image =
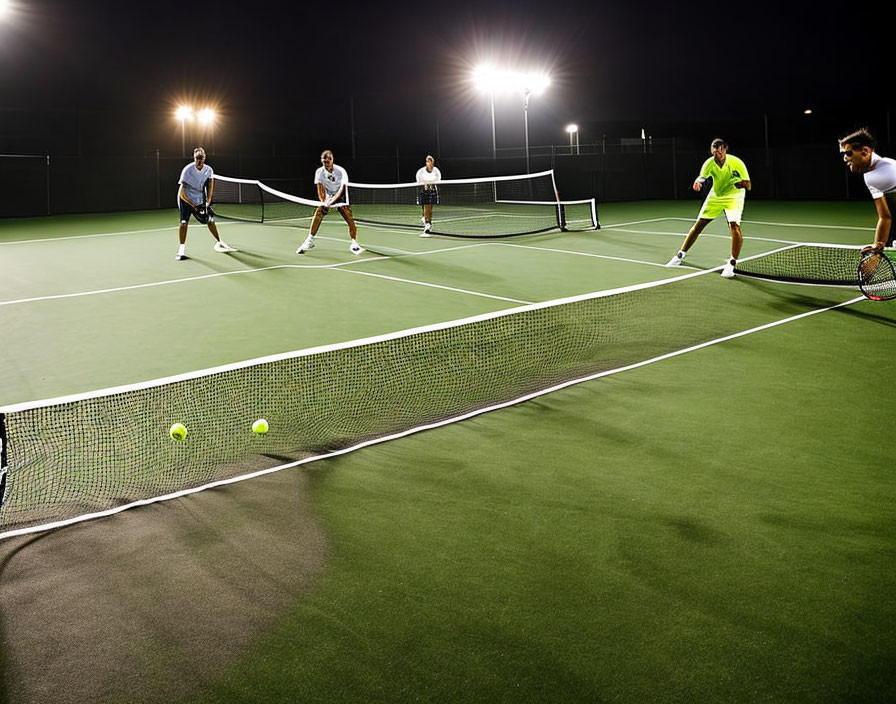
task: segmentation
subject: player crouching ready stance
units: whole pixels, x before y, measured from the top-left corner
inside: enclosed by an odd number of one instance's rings
[[[751,189],[750,177],[745,163],[737,157],[727,153],[728,145],[722,138],[715,138],[711,144],[712,156],[704,162],[699,175],[692,187],[694,191],[701,191],[706,180],[710,177],[714,180],[696,221],[690,230],[680,250],[665,266],[672,267],[680,265],[688,251],[708,224],[715,218],[724,213],[728,223],[731,235],[731,257],[727,260],[721,273],[722,277],[731,278],[735,277],[735,266],[743,244],[743,237],[740,225],[744,207],[746,192]]]
[[[215,240],[214,251],[226,253],[239,251],[221,240],[217,230],[211,205],[214,188],[214,177],[212,167],[205,163],[206,153],[202,147],[198,147],[193,151],[194,163],[185,165],[179,180],[178,201],[180,215],[179,236],[179,248],[175,260],[186,260],[185,245],[189,219],[192,215],[200,224],[206,224]]]
[[[335,207],[347,224],[351,239],[350,252],[355,255],[361,254],[364,250],[357,242],[357,228],[349,205],[344,202],[340,202],[348,182],[348,175],[344,168],[335,164],[333,153],[329,150],[325,150],[321,155],[322,166],[315,173],[314,182],[317,186],[318,196],[323,204],[316,209],[312,221],[309,234],[300,247],[296,250],[296,254],[304,254],[314,247],[314,238],[320,226],[322,219],[328,214],[330,207]]]

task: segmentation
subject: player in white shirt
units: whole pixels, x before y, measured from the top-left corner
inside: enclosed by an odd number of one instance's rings
[[[214,188],[213,168],[205,163],[206,153],[202,147],[198,147],[193,151],[194,163],[185,166],[179,178],[178,203],[180,215],[179,238],[179,248],[175,260],[186,260],[185,245],[189,219],[192,215],[201,223],[206,225],[216,241],[214,247],[215,252],[233,252],[238,251],[221,240],[215,224],[213,213],[209,210],[212,200]]]
[[[863,253],[870,251],[880,253],[887,244],[896,238],[891,229],[894,209],[896,205],[896,160],[878,155],[875,151],[876,141],[866,128],[862,128],[839,140],[841,155],[851,172],[863,174],[866,185],[874,201],[878,216],[874,243],[864,248]]]
[[[437,184],[441,179],[441,174],[438,168],[434,166],[434,156],[427,155],[424,166],[419,169],[416,174],[416,183],[422,187],[418,193],[418,203],[423,207],[423,214],[422,221],[425,228],[420,237],[430,237],[432,225],[432,207],[439,202],[438,188]]]
[[[334,163],[334,156],[331,150],[324,150],[321,155],[322,166],[315,173],[314,182],[317,186],[319,200],[324,203],[315,210],[309,233],[301,246],[296,250],[296,254],[304,254],[314,247],[314,240],[323,218],[328,214],[330,207],[335,207],[340,214],[347,223],[351,239],[350,252],[355,255],[361,254],[364,250],[357,242],[357,230],[345,191],[349,179],[346,170]]]

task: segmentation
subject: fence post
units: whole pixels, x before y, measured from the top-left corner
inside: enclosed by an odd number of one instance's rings
[[[46,181],[47,203],[47,216],[51,215],[51,203],[50,186],[51,182],[50,177],[50,156],[48,153],[46,156]]]

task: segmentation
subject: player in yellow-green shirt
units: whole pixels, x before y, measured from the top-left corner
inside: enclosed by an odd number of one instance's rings
[[[715,138],[712,143],[710,151],[712,155],[703,165],[699,175],[692,186],[694,190],[699,192],[708,178],[712,178],[712,185],[695,223],[688,233],[680,250],[665,266],[672,267],[680,265],[690,248],[707,225],[714,219],[724,213],[728,222],[732,240],[730,259],[727,260],[720,275],[726,278],[734,278],[736,262],[742,247],[743,237],[740,225],[744,206],[746,193],[751,187],[750,177],[745,163],[737,157],[727,153],[728,145],[722,138]]]

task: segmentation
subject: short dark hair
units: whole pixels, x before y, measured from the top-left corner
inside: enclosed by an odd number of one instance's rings
[[[712,141],[711,146],[713,149],[718,147],[723,146],[727,148],[728,146],[727,142],[723,138],[717,137]]]
[[[871,134],[867,127],[863,127],[844,137],[839,140],[839,146],[844,147],[850,145],[857,148],[868,147],[873,151],[876,147],[876,140]]]

